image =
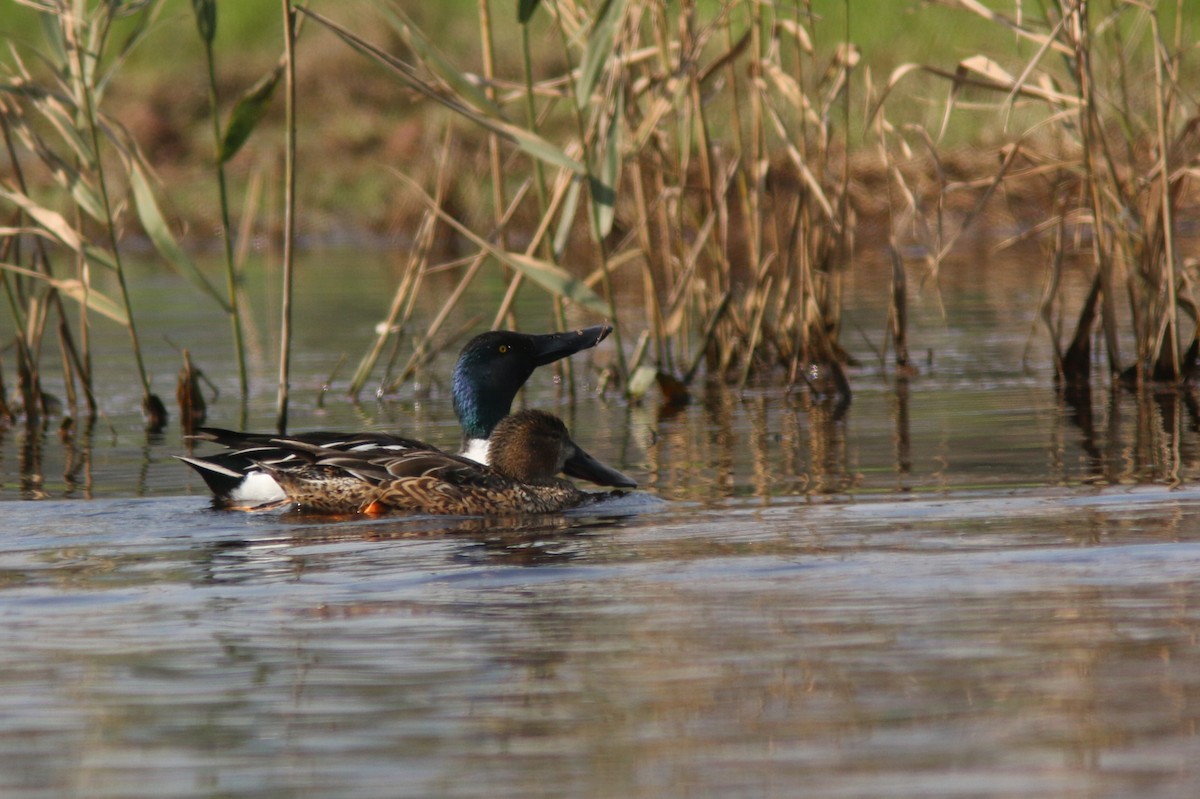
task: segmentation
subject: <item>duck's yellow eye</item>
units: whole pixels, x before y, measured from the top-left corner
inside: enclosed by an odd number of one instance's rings
[[[508,347],[509,346],[501,344],[503,345],[499,345],[498,351],[502,354],[506,353],[508,351]]]

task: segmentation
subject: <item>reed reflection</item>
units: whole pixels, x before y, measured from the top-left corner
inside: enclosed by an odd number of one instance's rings
[[[834,400],[808,401],[810,468],[810,491],[819,494],[835,494],[849,491],[857,481],[855,474],[851,472],[846,433],[848,409],[845,404]]]
[[[1056,385],[1058,401],[1067,419],[1080,430],[1079,445],[1089,460],[1085,468],[1086,474],[1096,477],[1104,477],[1105,463],[1106,459],[1097,442],[1090,384],[1084,381],[1064,381]]]
[[[847,406],[832,399],[814,399],[806,393],[784,394],[764,391],[740,399],[733,391],[708,385],[701,403],[659,414],[653,444],[646,448],[651,487],[674,499],[712,500],[747,494],[763,498],[813,493],[839,495],[859,484],[860,476],[852,470],[847,431],[849,415]]]
[[[1079,431],[1077,443],[1087,459],[1083,469],[1082,481],[1113,484],[1158,482],[1176,485],[1200,475],[1200,405],[1193,390],[1116,386],[1107,394],[1106,421],[1103,435],[1098,431],[1090,388],[1086,384],[1070,383],[1059,386],[1057,395],[1063,417]],[[1133,425],[1125,423],[1131,406],[1133,413]]]
[[[43,417],[30,417],[29,421],[23,426],[18,437],[18,467],[20,494],[22,499],[41,499],[49,496],[45,489],[45,478],[43,462],[47,424]]]
[[[911,420],[909,411],[910,391],[908,378],[902,374],[897,374],[893,396],[893,409],[895,428],[895,466],[897,475],[901,478],[897,487],[901,490],[908,490],[908,486],[903,478],[912,472]]]
[[[95,417],[88,417],[80,430],[70,416],[63,420],[59,430],[59,439],[63,446],[64,458],[63,475],[64,489],[63,496],[70,498],[78,496],[84,499],[93,499],[93,481],[92,460],[96,421]]]

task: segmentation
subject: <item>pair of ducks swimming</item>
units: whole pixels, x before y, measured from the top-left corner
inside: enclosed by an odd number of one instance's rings
[[[596,502],[623,492],[584,492],[557,475],[561,473],[604,486],[635,488],[635,481],[594,459],[572,440],[564,423],[554,415],[538,410],[509,411],[516,394],[536,368],[597,345],[613,329],[606,324],[577,331],[539,335],[494,330],[475,337],[462,350],[452,377],[453,406],[464,433],[462,454],[451,454],[419,441],[378,433],[341,434],[325,431],[281,437],[202,427],[194,438],[222,444],[228,451],[205,457],[180,457],[203,476],[218,507],[257,510],[295,505],[318,512],[382,514],[397,511],[466,515],[555,512]]]

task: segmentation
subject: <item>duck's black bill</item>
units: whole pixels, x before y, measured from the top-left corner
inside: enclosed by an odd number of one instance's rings
[[[537,366],[543,366],[581,351],[595,346],[606,338],[613,330],[612,325],[602,324],[578,330],[530,336],[533,346],[533,360]]]
[[[602,463],[576,445],[574,455],[568,459],[562,470],[567,475],[574,478],[589,481],[598,485],[625,488],[635,488],[638,484],[626,475]]]

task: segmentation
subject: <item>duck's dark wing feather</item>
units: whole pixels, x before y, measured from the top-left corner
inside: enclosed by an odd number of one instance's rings
[[[287,436],[272,434],[249,433],[207,427],[199,429],[190,437],[196,440],[211,441],[234,451],[255,452],[255,460],[260,460],[274,450],[288,450],[280,444],[292,445],[296,444],[346,452],[372,450],[437,449],[426,443],[418,440],[381,433],[371,432],[348,433],[333,431],[316,431]]]
[[[444,485],[487,490],[497,490],[510,487],[513,481],[467,458],[434,449],[410,449],[398,451],[382,449],[369,449],[346,453],[314,448],[305,451],[305,455],[313,456],[315,465],[340,469],[376,486],[381,486],[398,481],[426,478],[435,480]]]
[[[345,433],[330,431],[318,431],[283,437],[273,434],[246,433],[217,428],[199,428],[191,439],[215,442],[227,448],[226,452],[205,456],[204,461],[236,475],[243,475],[252,470],[262,467],[287,466],[306,453],[302,459],[311,462],[316,458],[312,453],[394,453],[412,450],[427,450],[436,451],[434,447],[418,440],[379,433]]]

